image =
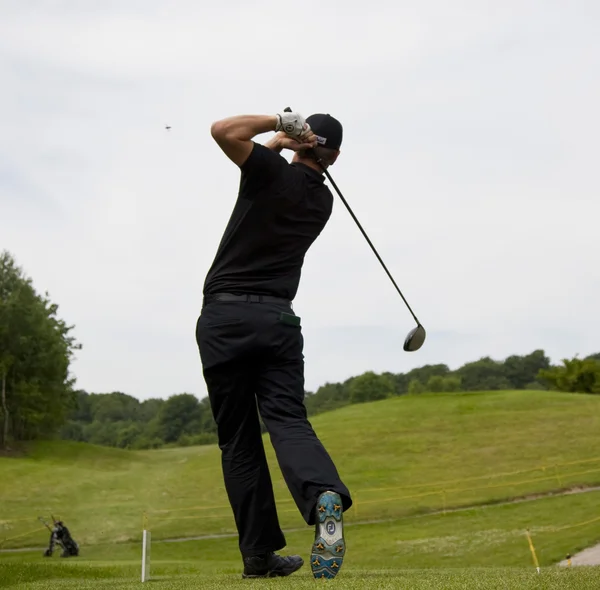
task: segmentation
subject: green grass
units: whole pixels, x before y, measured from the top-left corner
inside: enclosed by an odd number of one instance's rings
[[[600,567],[556,568],[562,558],[600,541],[600,491],[544,497],[534,496],[578,486],[589,488],[600,484],[600,396],[521,391],[507,392],[406,396],[374,403],[351,406],[313,418],[313,424],[355,496],[356,506],[346,514],[348,553],[341,575],[332,583],[349,590],[367,588],[464,589],[600,588]],[[146,510],[153,536],[151,588],[159,590],[202,588],[314,588],[308,564],[290,579],[254,582],[242,580],[235,531],[222,481],[218,449],[214,446],[135,452],[62,442],[31,444],[25,457],[0,458],[0,548],[37,547],[34,551],[0,553],[0,587],[41,589],[138,588],[140,572],[142,512]],[[307,556],[313,534],[299,516],[282,479],[271,446],[267,444],[282,524],[287,531],[288,551]],[[49,532],[41,528],[35,517],[52,513],[65,519],[83,549],[79,559],[44,559],[39,548],[47,544]],[[228,538],[164,542],[165,538],[229,532]],[[525,532],[530,530],[542,571],[536,574]],[[522,502],[510,501],[523,495],[532,498]]]
[[[414,517],[379,524],[349,525],[346,529],[348,552],[342,571],[333,583],[345,588],[444,588],[600,588],[600,567],[563,569],[553,566],[564,556],[600,539],[600,522],[584,524],[597,509],[600,502],[600,491],[505,505],[498,505],[451,513]],[[41,589],[110,588],[139,588],[140,560],[140,544],[123,543],[83,547],[81,558],[62,560],[58,557],[44,559],[39,551],[0,554],[0,587]],[[297,574],[286,580],[252,582],[240,580],[241,565],[235,539],[153,543],[151,557],[153,579],[149,587],[155,589],[194,588],[235,588],[243,586],[310,588],[315,585],[307,563]],[[307,557],[313,532],[306,526],[302,531],[287,533],[288,551]],[[525,534],[526,528],[530,530],[542,570],[540,576],[536,573]]]
[[[399,518],[441,509],[487,503],[579,485],[600,485],[600,396],[523,391],[458,394],[426,394],[346,407],[314,418],[312,424],[336,462],[342,476],[354,494],[356,504],[347,515],[348,523],[383,518]],[[174,537],[236,532],[222,481],[218,448],[214,446],[132,452],[64,442],[47,442],[32,445],[25,457],[0,459],[0,547],[41,546],[47,542],[47,531],[41,528],[35,517],[52,513],[64,519],[82,545],[140,539],[143,511],[147,511],[154,539]],[[271,446],[266,443],[283,527],[290,529],[304,526],[278,469]]]
[[[591,569],[552,570],[539,575],[532,571],[521,569],[479,569],[376,571],[370,570],[353,572],[342,579],[327,583],[348,590],[376,589],[381,590],[564,590],[596,590],[600,581],[600,571]],[[165,580],[149,582],[149,588],[159,590],[218,590],[242,588],[279,589],[285,588],[312,589],[320,585],[306,575],[278,580],[241,580],[239,575],[204,576],[177,575]],[[130,577],[119,576],[122,571],[115,568],[106,568],[102,573],[89,569],[85,572],[86,578],[40,580],[35,578],[44,574],[43,568],[31,567],[13,584],[4,584],[0,580],[0,587],[36,590],[73,589],[108,589],[131,590],[143,587],[138,580],[133,581]]]

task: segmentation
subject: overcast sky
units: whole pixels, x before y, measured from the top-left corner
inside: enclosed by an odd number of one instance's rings
[[[219,118],[242,113],[274,114],[288,105],[302,113],[329,112],[343,122],[345,133],[342,155],[330,171],[428,332],[426,344],[417,353],[403,353],[402,344],[414,321],[337,196],[331,221],[308,254],[295,307],[304,326],[307,390],[369,370],[400,372],[428,363],[446,363],[452,368],[487,355],[499,359],[543,348],[553,360],[600,351],[600,165],[600,4],[597,0],[415,1],[309,1],[284,5],[280,1],[102,0],[60,1],[0,0],[0,249],[9,249],[40,291],[47,291],[83,346],[72,367],[78,387],[95,392],[122,391],[142,399],[185,392],[206,396],[194,331],[202,300],[202,286],[236,197],[240,174],[210,137],[210,124]]]

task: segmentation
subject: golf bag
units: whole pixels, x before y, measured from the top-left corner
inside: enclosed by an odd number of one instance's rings
[[[57,521],[53,519],[54,525],[51,529],[44,521],[44,523],[51,532],[48,550],[44,552],[44,557],[51,557],[53,553],[55,545],[58,545],[62,550],[61,557],[79,556],[79,547],[76,541],[74,540],[69,531],[62,521]]]

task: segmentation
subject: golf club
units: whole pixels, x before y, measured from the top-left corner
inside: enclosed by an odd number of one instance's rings
[[[424,342],[426,337],[426,331],[411,308],[379,254],[360,223],[326,168],[321,161],[313,151],[313,154],[327,178],[337,193],[360,230],[387,274],[416,322],[417,326],[411,330],[405,339],[403,347],[404,351],[412,352],[420,349]],[[291,107],[286,107],[283,112],[292,112]]]

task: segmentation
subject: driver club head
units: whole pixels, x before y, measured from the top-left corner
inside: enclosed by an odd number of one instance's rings
[[[419,324],[415,328],[410,331],[405,340],[404,345],[404,351],[408,351],[410,352],[419,350],[423,344],[425,340],[426,336],[426,332],[423,326]]]

